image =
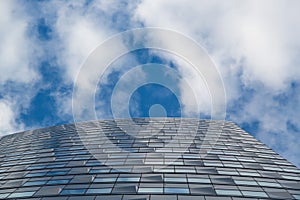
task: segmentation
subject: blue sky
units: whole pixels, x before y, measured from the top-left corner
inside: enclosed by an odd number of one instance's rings
[[[178,0],[163,1],[155,0],[128,1],[103,1],[99,0],[79,1],[12,1],[0,1],[0,136],[19,131],[73,122],[72,107],[72,99],[73,85],[81,66],[92,51],[108,38],[117,33],[135,28],[150,27],[158,27],[177,31],[191,38],[204,47],[215,64],[223,80],[226,94],[227,120],[233,121],[293,163],[300,166],[300,48],[300,18],[298,10],[300,3],[296,1],[245,1],[241,3],[237,1],[190,1],[183,3]],[[192,86],[200,94],[199,98],[204,101],[202,117],[208,117],[206,94],[198,79],[189,74],[192,72],[182,68],[182,62],[163,52],[144,49],[129,53],[112,64],[109,71],[101,78],[96,93],[96,110],[98,118],[114,118],[109,105],[116,82],[134,66],[150,63],[167,65],[177,70],[178,74],[187,75]],[[179,117],[183,115],[182,108],[190,103],[187,96],[183,94],[183,86],[174,79],[172,83],[182,96],[176,96],[169,88],[156,84],[145,85],[132,93],[128,107],[132,117],[148,117],[150,108],[153,115],[167,114],[169,116]],[[156,106],[151,110],[151,105],[161,104],[165,109]],[[148,76],[152,76],[156,73],[143,71]]]

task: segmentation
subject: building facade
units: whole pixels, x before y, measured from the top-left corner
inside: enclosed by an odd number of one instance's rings
[[[254,199],[300,199],[300,170],[240,128],[232,122],[227,122],[191,119],[166,118],[168,119],[135,119],[135,125],[131,126],[128,119],[95,121],[64,125],[23,132],[2,137],[0,141],[0,199],[70,200],[81,199],[93,200],[112,199],[148,199],[152,200],[167,199],[173,200]]]

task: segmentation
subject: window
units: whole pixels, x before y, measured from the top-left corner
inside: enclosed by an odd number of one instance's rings
[[[117,181],[120,182],[139,182],[140,178],[141,177],[119,177]]]
[[[68,173],[68,171],[51,171],[47,173],[47,176],[53,176],[60,175],[64,175]]]
[[[258,185],[256,181],[250,180],[234,180],[234,182],[238,185],[246,185],[257,186]]]
[[[219,189],[215,190],[218,195],[229,195],[232,196],[230,195],[235,196],[241,196],[242,195],[240,191],[238,190],[217,190]]]
[[[260,176],[260,174],[256,172],[241,172],[240,170],[240,174],[243,176]]]
[[[39,185],[43,185],[48,181],[28,181],[30,182],[26,182],[23,186],[34,186]]]
[[[73,195],[80,194],[84,194],[86,190],[84,189],[65,189],[59,194],[64,195]]]
[[[189,183],[211,183],[211,182],[209,178],[193,178],[189,177],[188,180]]]
[[[260,186],[273,187],[283,187],[279,184],[274,182],[272,182],[258,181],[258,183]]]
[[[111,193],[112,189],[110,188],[91,188],[93,189],[88,189],[87,192],[89,194],[106,194]]]
[[[137,186],[133,185],[129,185],[127,186],[120,186],[114,187],[113,192],[116,193],[136,193],[137,189]]]
[[[156,188],[150,187],[152,188],[148,187],[150,188],[139,188],[138,191],[140,193],[163,193],[163,188]]]
[[[27,170],[39,169],[43,169],[47,167],[44,165],[34,165],[29,167],[28,166]]]
[[[48,165],[45,167],[49,169],[50,168],[58,168],[63,167],[67,164],[60,163],[62,164],[56,164]]]
[[[65,184],[69,183],[70,180],[68,179],[60,179],[56,180],[50,180],[46,183],[50,185],[53,184]]]
[[[30,173],[25,176],[26,177],[32,177],[43,176],[47,173],[45,172],[38,172],[34,173]]]
[[[185,182],[183,183],[187,182],[186,178],[184,177],[165,177],[164,180],[166,182]]]
[[[36,192],[16,192],[18,193],[13,193],[8,197],[11,198],[17,198],[26,197],[30,197]]]
[[[185,188],[176,188],[166,187],[165,189],[164,187],[164,191],[165,193],[174,194],[189,194],[189,189]]]
[[[110,182],[115,182],[116,181],[116,177],[106,177],[102,178],[98,177],[100,178],[95,178],[94,181],[95,183]]]
[[[296,180],[300,180],[300,177],[296,176],[284,175],[282,175],[283,178],[288,179]]]
[[[157,170],[155,167],[154,171],[156,172],[169,173],[174,173],[174,168],[160,168],[160,166]]]
[[[0,195],[1,200],[2,199],[6,198],[9,194],[10,193],[3,193],[1,194]]]
[[[259,197],[268,197],[266,193],[265,192],[253,191],[241,191],[244,196]]]
[[[300,200],[300,194],[298,195],[293,195],[294,198],[298,200]]]
[[[195,171],[196,173],[195,168],[191,167],[187,168],[188,167],[175,167],[175,172],[178,173],[195,173]]]
[[[89,173],[109,173],[110,171],[110,169],[91,169]]]
[[[230,171],[228,170],[217,170],[219,174],[230,175],[238,175],[238,172],[234,170],[231,169]]]

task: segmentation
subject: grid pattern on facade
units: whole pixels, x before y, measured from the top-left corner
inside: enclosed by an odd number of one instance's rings
[[[125,127],[129,120],[110,120],[86,122],[75,125],[65,125],[23,132],[3,137],[0,141],[0,199],[62,199],[89,199],[159,199],[163,197],[167,199],[212,199],[216,197],[223,199],[300,199],[300,170],[234,124],[226,121],[222,131],[211,128],[212,132],[219,133],[205,138],[208,128],[222,122],[206,120],[168,118],[163,121],[159,119],[136,119],[136,124],[141,126],[151,122],[155,126],[163,126],[158,133],[150,134],[152,130],[145,131],[143,136],[135,137],[119,128],[120,124]],[[75,128],[84,130],[84,134],[78,134]],[[190,136],[194,130],[197,131],[190,141]],[[105,134],[106,140],[102,139]],[[205,144],[204,139],[208,140]]]

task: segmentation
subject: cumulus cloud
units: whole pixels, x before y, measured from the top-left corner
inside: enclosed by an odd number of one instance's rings
[[[31,60],[33,49],[34,47],[28,38],[27,31],[27,27],[29,19],[24,13],[22,9],[18,7],[16,2],[12,1],[0,1],[0,44],[1,42],[0,51],[0,69],[1,73],[0,77],[0,81],[2,84],[7,81],[15,81],[19,82],[28,83],[34,80],[38,77],[36,71],[31,65]]]
[[[299,140],[294,139],[299,132],[295,131],[291,133],[287,125],[291,120],[299,131],[300,121],[294,112],[299,108],[299,101],[289,99],[296,99],[295,94],[289,93],[292,89],[292,84],[300,82],[299,54],[300,44],[300,24],[298,15],[299,1],[293,1],[286,2],[280,1],[231,1],[227,2],[213,1],[188,1],[183,4],[178,0],[172,1],[144,0],[138,6],[135,13],[135,19],[142,22],[147,26],[155,26],[173,29],[192,37],[206,48],[216,63],[221,73],[225,83],[228,106],[228,112],[230,119],[239,123],[251,123],[259,120],[259,128],[256,134],[261,140],[271,146],[296,164],[300,165],[298,158],[300,150]],[[275,98],[280,95],[289,98],[285,103],[281,103]],[[283,134],[286,142],[282,142]],[[290,147],[287,143],[293,143]],[[154,12],[156,17],[153,17]]]
[[[0,4],[0,67],[0,111],[1,109],[0,118],[0,135],[7,134],[24,128],[24,124],[17,121],[20,116],[21,108],[25,109],[29,106],[30,100],[34,95],[34,90],[31,90],[35,82],[39,80],[39,74],[35,66],[36,62],[32,59],[37,55],[36,50],[37,50],[36,46],[28,34],[28,24],[30,19],[22,8],[16,1],[1,1]],[[17,93],[25,89],[32,91],[25,94],[21,93]]]
[[[1,99],[0,102],[0,111],[1,109],[0,116],[0,137],[9,133],[13,132],[17,130],[21,130],[24,128],[24,124],[16,122],[17,114],[13,108],[17,105],[5,99]]]
[[[176,68],[176,74],[179,78],[176,84],[180,91],[178,97],[182,105],[182,112],[183,116],[188,117],[195,117],[195,118],[199,117],[199,113],[207,115],[211,115],[212,107],[211,95],[207,86],[207,83],[201,72],[197,71],[197,68],[189,63],[184,58],[174,54],[156,50],[151,50],[152,54],[160,56],[161,58],[165,60],[167,66],[172,66],[173,64]]]
[[[63,79],[66,84],[72,85],[78,77],[78,73],[88,57],[95,49],[112,35],[118,33],[129,20],[126,21],[126,17],[127,11],[132,9],[133,4],[128,4],[121,1],[111,1],[111,2],[99,0],[87,3],[85,0],[73,2],[74,1],[53,1],[44,6],[46,10],[56,8],[56,19],[53,25],[53,30],[55,33],[55,40],[52,41],[53,46],[57,47],[56,58],[61,70]],[[79,77],[80,85],[85,88],[85,92],[90,94],[95,92],[99,76],[96,80],[89,78],[85,79],[85,80]],[[65,93],[56,96],[56,101],[58,105],[62,102],[71,102],[72,93]],[[59,112],[60,113],[70,113],[72,104],[70,103],[63,107],[58,106]],[[111,49],[98,56],[104,57],[111,52],[120,48],[120,45],[113,46],[113,45],[107,48]],[[82,71],[85,77],[94,77],[94,70],[90,70],[88,71]],[[90,95],[81,95],[81,102],[87,101],[87,99],[82,97],[90,97]],[[97,67],[101,65],[101,63],[94,63],[93,67]],[[109,71],[114,71],[111,67]],[[107,77],[102,77],[103,79],[107,79]]]
[[[110,1],[96,0],[88,3],[83,0],[74,2],[72,1],[52,1],[45,7],[52,10],[54,8],[57,10],[55,14],[57,17],[53,27],[57,37],[54,40],[55,45],[59,46],[57,54],[58,61],[66,76],[66,81],[73,82],[81,66],[94,49],[101,44],[111,36],[129,27],[129,21],[126,15],[128,13],[133,9],[135,4],[128,4],[123,1]]]
[[[104,27],[106,25],[97,23],[95,13],[90,12],[84,8],[84,3],[83,0],[80,4],[79,2],[73,3],[61,3],[61,5],[56,7],[59,9],[57,13],[58,17],[55,26],[55,30],[58,36],[58,41],[61,41],[61,50],[59,51],[60,55],[58,55],[59,60],[59,64],[63,67],[63,71],[65,72],[66,76],[65,78],[70,82],[74,81],[79,70],[81,66],[90,53],[102,42],[108,37],[108,27]]]

